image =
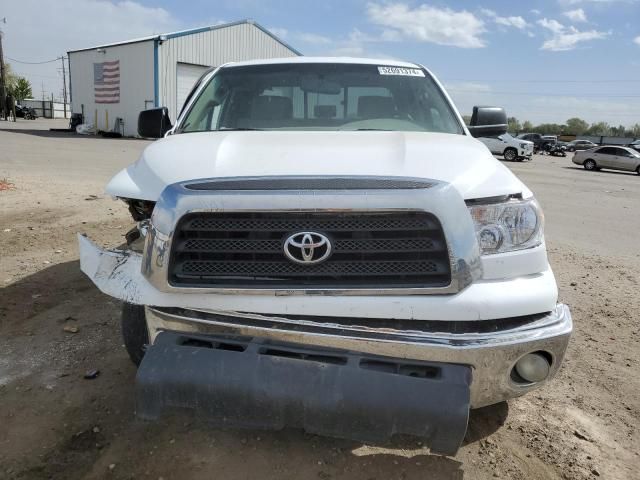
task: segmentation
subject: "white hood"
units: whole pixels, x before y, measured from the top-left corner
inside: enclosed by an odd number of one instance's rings
[[[526,197],[532,194],[511,172],[492,156],[483,144],[469,136],[436,133],[364,131],[357,132],[259,131],[190,133],[173,135],[155,142],[146,148],[137,162],[116,175],[107,186],[106,192],[112,196],[156,201],[167,185],[184,181],[217,177],[303,175],[353,175],[418,177],[439,180],[453,184],[464,199],[479,198],[520,193]]]

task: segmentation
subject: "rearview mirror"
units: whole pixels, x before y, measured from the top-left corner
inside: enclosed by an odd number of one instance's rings
[[[487,106],[474,106],[469,128],[470,133],[475,137],[489,137],[501,135],[507,132],[507,117],[504,108]]]
[[[167,107],[161,107],[153,109],[141,111],[138,120],[138,135],[145,138],[162,138],[172,127]]]
[[[334,95],[340,94],[342,90],[342,86],[337,82],[317,77],[319,76],[310,75],[302,77],[300,84],[301,90],[307,93]]]

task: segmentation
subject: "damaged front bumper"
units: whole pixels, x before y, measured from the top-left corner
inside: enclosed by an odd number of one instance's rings
[[[451,455],[456,453],[465,435],[469,413],[469,386],[472,374],[469,366],[428,362],[405,361],[341,350],[303,346],[264,339],[222,335],[189,335],[162,331],[145,354],[137,374],[136,411],[139,418],[155,420],[169,409],[187,409],[195,412],[198,417],[218,425],[249,428],[280,429],[287,427],[301,428],[310,433],[371,443],[386,442],[398,434],[420,437],[430,448],[433,453]]]

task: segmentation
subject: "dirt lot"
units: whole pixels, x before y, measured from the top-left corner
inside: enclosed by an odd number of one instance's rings
[[[171,418],[153,425],[135,420],[133,413],[134,367],[129,361],[119,335],[119,304],[98,292],[79,270],[75,232],[84,232],[105,244],[118,244],[131,222],[125,207],[102,194],[105,183],[115,172],[135,159],[147,143],[139,140],[109,140],[46,132],[51,121],[0,123],[0,479],[146,478],[183,480],[201,478],[260,479],[485,479],[490,478],[537,479],[638,479],[640,464],[639,286],[640,176],[613,172],[587,172],[573,166],[568,158],[536,157],[532,162],[508,164],[534,190],[546,211],[548,248],[560,288],[561,300],[571,306],[576,327],[563,369],[555,381],[542,390],[513,401],[473,412],[464,446],[455,459],[432,456],[419,443],[404,443],[383,448],[322,438],[295,431],[276,432],[216,430],[189,418]],[[82,377],[90,369],[100,369],[99,377],[89,381]]]

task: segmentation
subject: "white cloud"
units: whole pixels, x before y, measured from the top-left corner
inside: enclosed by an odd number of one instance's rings
[[[538,24],[552,32],[552,37],[544,42],[541,48],[542,50],[559,51],[563,51],[575,49],[579,43],[608,37],[609,33],[595,30],[581,31],[572,26],[568,27],[555,20],[550,20],[543,18],[542,20],[538,20]]]
[[[289,36],[289,32],[288,30],[284,28],[274,27],[268,27],[268,30],[275,35],[281,39],[285,39]]]
[[[541,13],[541,11],[537,9],[531,9],[530,12],[535,15],[540,15]]]
[[[305,54],[311,55],[328,56],[339,56],[372,58],[395,59],[393,55],[379,50],[379,43],[384,42],[395,41],[399,39],[398,34],[386,33],[375,35],[370,34],[354,28],[348,35],[339,35],[328,37],[312,33],[298,32],[289,32],[289,37],[294,44],[303,43]]]
[[[561,2],[569,5],[573,5],[583,3],[593,3],[606,4],[619,2],[622,3],[635,3],[640,0],[561,0]]]
[[[480,13],[486,16],[491,17],[496,17],[497,15],[497,13],[493,10],[486,8],[480,8]]]
[[[59,0],[55,1],[23,0],[3,0],[1,16],[7,16],[7,24],[1,25],[4,32],[4,56],[25,61],[42,61],[58,57],[70,50],[179,30],[184,27],[172,14],[162,8],[144,6],[133,1],[87,0]],[[46,96],[50,96],[52,91],[56,98],[61,98],[62,76],[58,71],[61,67],[60,62],[38,65],[26,65],[8,60],[16,72],[28,78],[32,82],[34,96],[40,98],[43,88]],[[24,28],[27,20],[28,28]]]
[[[633,42],[639,46],[640,46],[640,36],[638,36],[633,39]]]
[[[296,33],[295,38],[303,42],[311,44],[320,45],[327,45],[332,42],[330,38],[320,35],[312,33]]]
[[[578,8],[578,9],[571,10],[563,12],[563,15],[573,22],[587,22],[587,18],[585,13],[583,9],[582,8]]]
[[[456,92],[459,94],[473,94],[491,92],[491,86],[485,83],[471,82],[464,82],[456,81],[454,82],[445,82],[445,86],[448,92]]]
[[[498,17],[495,19],[496,23],[501,25],[514,27],[520,29],[525,29],[527,26],[527,22],[520,16],[511,16],[509,17]]]
[[[367,15],[370,21],[385,28],[385,35],[396,35],[415,40],[442,45],[466,48],[480,48],[485,46],[485,42],[481,37],[485,30],[483,21],[471,13],[465,10],[455,11],[448,8],[439,8],[426,5],[422,5],[412,9],[404,4],[397,3],[381,4],[369,3],[367,7]]]
[[[522,30],[526,29],[529,26],[522,16],[510,16],[506,17],[500,16],[494,11],[486,8],[481,8],[480,11],[482,14],[492,19],[496,24],[509,27],[513,27]]]

